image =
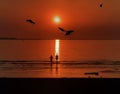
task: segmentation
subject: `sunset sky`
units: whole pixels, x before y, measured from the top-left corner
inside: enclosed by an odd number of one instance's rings
[[[119,39],[120,37],[120,0],[0,0],[0,38],[3,37],[13,37],[20,38],[45,39]],[[73,30],[76,32],[72,33],[68,38],[68,36],[64,36],[63,32],[62,32],[57,28],[58,26],[62,27],[67,30]],[[55,23],[53,20],[55,16],[57,16],[61,19],[60,23]],[[28,23],[24,20],[31,19],[35,21],[36,23],[35,25]],[[103,8],[99,7],[99,6],[102,2],[103,4]]]

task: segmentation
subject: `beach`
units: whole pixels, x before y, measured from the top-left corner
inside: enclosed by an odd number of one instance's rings
[[[49,62],[43,62],[42,60],[42,64],[39,60],[38,62],[34,61],[27,61],[23,62],[19,61],[12,62],[14,61],[5,61],[0,64],[0,94],[70,94],[68,93],[77,94],[118,94],[120,93],[119,89],[120,83],[120,67],[119,62],[117,63],[112,61],[110,64],[110,62],[106,63],[107,62],[102,62],[100,63],[91,61],[82,63],[72,62],[74,61],[68,62],[61,62],[57,64],[54,64],[50,65]]]
[[[120,83],[120,79],[118,78],[0,78],[0,94],[70,94],[68,93],[77,94],[109,94],[118,94],[120,93],[119,89]]]
[[[27,61],[23,62],[19,61],[12,62],[14,61],[5,61],[0,64],[0,94],[70,94],[68,93],[77,94],[119,94],[120,78],[120,68],[119,61],[117,65],[117,63],[112,61],[110,64],[110,62],[106,63],[107,62],[102,62],[100,63],[91,61],[82,63],[82,62],[79,63],[71,61],[72,62],[61,62],[57,64],[54,64],[50,65],[49,62],[31,61]]]

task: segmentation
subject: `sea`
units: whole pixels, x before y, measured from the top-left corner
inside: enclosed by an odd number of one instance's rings
[[[120,40],[59,40],[59,59],[60,60],[56,61],[55,56],[56,47],[55,46],[55,40],[0,40],[0,77],[3,78],[54,78],[120,78]],[[53,62],[50,62],[50,58],[51,54],[53,57]]]

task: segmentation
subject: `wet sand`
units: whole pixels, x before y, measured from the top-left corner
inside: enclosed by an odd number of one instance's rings
[[[0,78],[0,94],[70,94],[68,93],[77,94],[109,94],[120,94],[120,79],[118,78]]]

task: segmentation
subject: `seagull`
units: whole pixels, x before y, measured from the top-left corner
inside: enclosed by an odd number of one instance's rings
[[[65,35],[69,35],[73,32],[75,31],[72,30],[70,30],[66,32]]]
[[[26,22],[30,22],[31,24],[35,24],[35,22],[33,20],[29,19],[27,19]]]
[[[64,32],[66,32],[65,35],[69,35],[73,32],[75,32],[73,30],[69,30],[67,31],[60,27],[58,27],[58,29]]]
[[[104,5],[101,3],[100,6],[101,7]]]
[[[66,31],[63,29],[64,28],[59,27],[57,28],[59,29],[64,32]]]

